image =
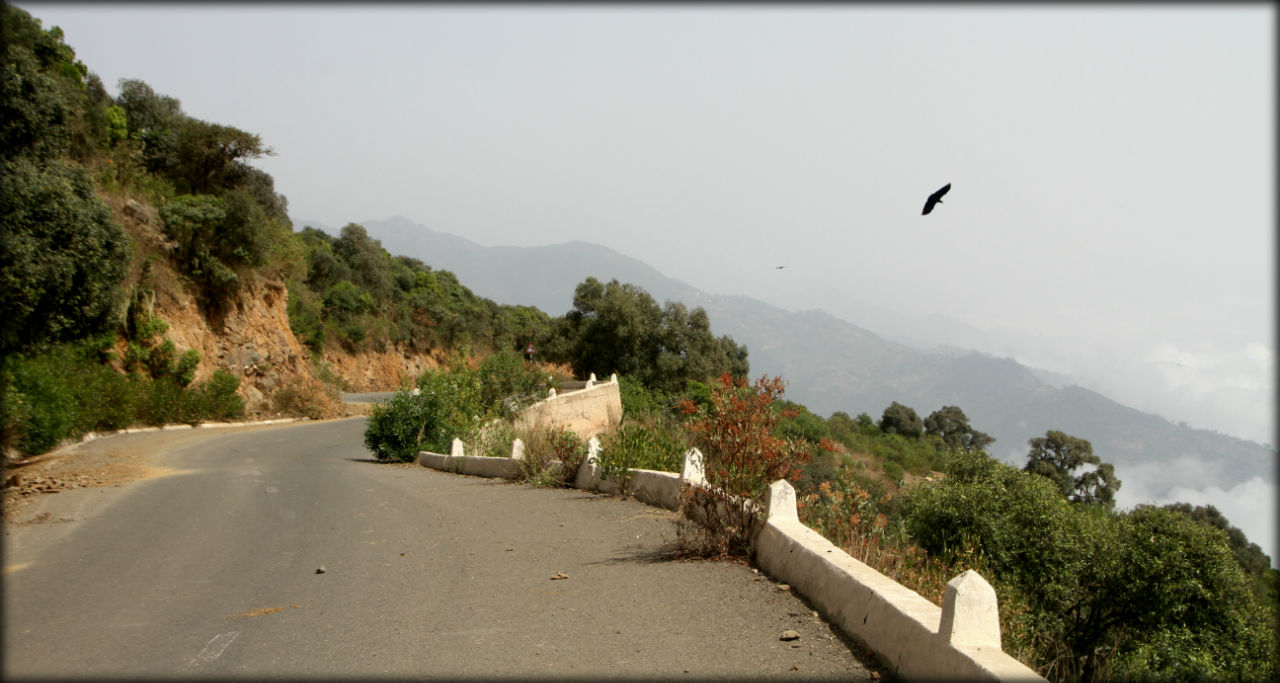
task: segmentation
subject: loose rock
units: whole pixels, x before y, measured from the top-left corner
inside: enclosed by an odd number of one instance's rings
[[[785,641],[790,641],[797,640],[801,637],[799,633],[791,629],[787,629],[781,634],[780,640]]]

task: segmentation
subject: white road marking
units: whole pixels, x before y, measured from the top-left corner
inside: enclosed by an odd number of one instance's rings
[[[194,667],[211,663],[220,657],[221,655],[239,635],[241,631],[234,631],[217,635],[208,642],[196,657],[191,660],[189,666]]]

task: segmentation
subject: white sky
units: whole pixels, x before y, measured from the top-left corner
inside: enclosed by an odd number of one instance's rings
[[[1269,6],[839,6],[421,5],[79,5],[18,2],[47,26],[60,25],[78,55],[115,95],[119,78],[137,78],[180,100],[186,114],[258,133],[279,155],[259,162],[289,201],[291,215],[334,225],[400,216],[488,245],[532,246],[579,240],[601,243],[711,293],[748,295],[793,309],[826,307],[843,295],[913,315],[946,314],[990,333],[984,350],[1071,375],[1118,401],[1199,427],[1274,444],[1274,9]],[[933,215],[920,217],[924,197],[948,181],[954,188]]]

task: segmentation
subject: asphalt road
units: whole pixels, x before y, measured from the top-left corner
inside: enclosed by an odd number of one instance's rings
[[[344,393],[340,395],[344,402],[357,403],[384,403],[390,399],[396,392],[366,392],[362,393]]]
[[[673,514],[630,501],[574,490],[538,488],[372,461],[362,442],[365,418],[241,430],[195,430],[167,440],[165,449],[150,458],[156,477],[115,488],[81,489],[43,496],[29,512],[34,522],[6,526],[2,676],[7,680],[34,677],[276,677],[701,678],[872,679],[875,662],[816,617],[802,600],[744,564],[665,560],[661,552],[674,537]],[[787,628],[800,633],[799,640],[779,640]]]

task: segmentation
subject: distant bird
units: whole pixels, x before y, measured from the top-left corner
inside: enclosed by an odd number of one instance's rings
[[[787,267],[784,265],[783,265],[776,266],[776,269],[781,270],[781,269],[785,269]]]
[[[933,193],[927,199],[922,212],[922,215],[926,215],[930,213],[936,204],[942,203],[942,197],[951,189],[951,184],[949,183]]]

